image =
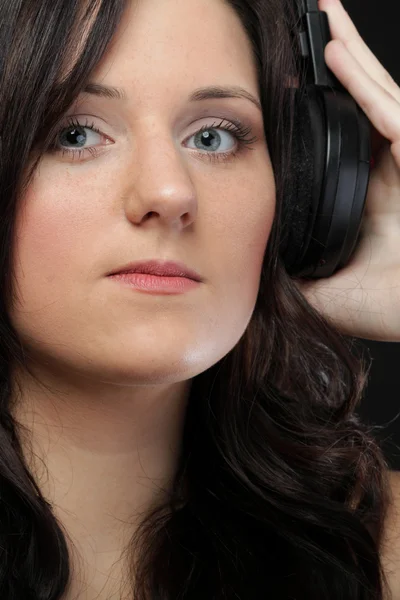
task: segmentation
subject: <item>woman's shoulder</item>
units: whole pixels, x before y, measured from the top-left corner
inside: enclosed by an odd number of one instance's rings
[[[381,550],[381,559],[388,581],[392,595],[391,600],[400,600],[400,471],[395,471],[389,470],[389,476],[391,501],[387,512],[384,529],[384,533]]]

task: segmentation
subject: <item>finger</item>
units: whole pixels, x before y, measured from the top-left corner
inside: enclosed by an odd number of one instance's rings
[[[392,144],[391,151],[397,164],[400,165],[400,141],[399,141]]]
[[[340,0],[319,0],[319,8],[328,14],[329,26],[331,31],[332,39],[338,39],[342,41],[353,56],[366,71],[400,103],[400,88],[389,73],[383,66],[364,41],[360,35],[352,20]]]
[[[374,126],[385,138],[393,143],[398,143],[400,139],[400,103],[382,86],[365,71],[340,40],[335,39],[329,42],[325,50],[325,59],[328,66],[339,80],[349,92]]]

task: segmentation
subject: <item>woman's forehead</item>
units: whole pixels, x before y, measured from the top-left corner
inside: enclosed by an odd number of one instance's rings
[[[127,78],[137,85],[154,75],[170,80],[173,86],[180,77],[192,78],[194,87],[210,84],[217,85],[221,78],[226,79],[232,74],[235,78],[242,77],[247,81],[252,78],[256,81],[256,70],[252,47],[245,30],[236,12],[229,3],[221,0],[138,0],[127,4],[120,24],[108,49],[96,70],[95,75],[101,78],[112,72],[126,81]]]

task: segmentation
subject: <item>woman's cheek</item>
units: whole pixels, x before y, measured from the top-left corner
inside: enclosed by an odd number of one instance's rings
[[[242,197],[236,197],[235,210],[231,211],[229,228],[232,233],[229,240],[229,246],[231,257],[227,260],[227,264],[231,264],[237,273],[236,282],[240,288],[241,282],[247,281],[254,291],[255,285],[258,293],[259,280],[266,249],[275,217],[276,203],[276,189],[272,169],[267,166],[262,177],[255,181],[253,187],[249,189],[249,181],[244,181],[236,188],[247,191]]]

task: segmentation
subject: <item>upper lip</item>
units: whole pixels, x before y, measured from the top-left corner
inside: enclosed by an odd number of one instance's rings
[[[157,259],[153,259],[149,260],[132,262],[117,268],[107,275],[113,275],[121,273],[141,273],[150,274],[158,276],[180,277],[184,277],[192,279],[196,281],[201,281],[200,275],[192,269],[189,269],[184,263],[173,261],[165,261]]]

